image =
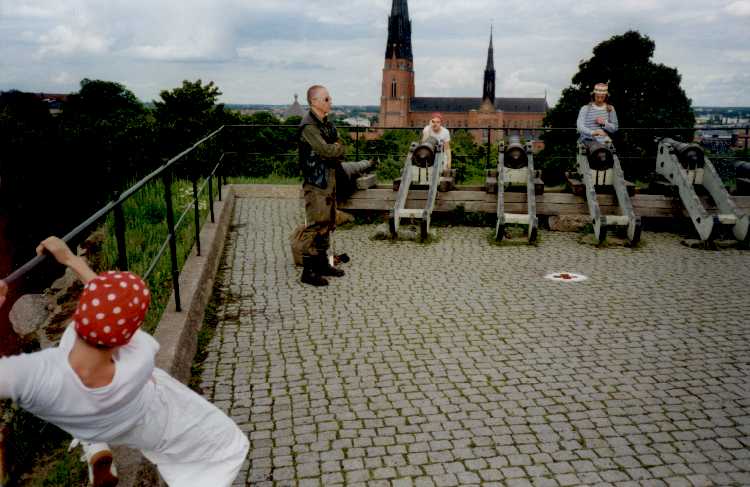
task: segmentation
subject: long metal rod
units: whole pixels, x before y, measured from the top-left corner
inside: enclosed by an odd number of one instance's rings
[[[87,229],[97,221],[118,206],[122,204],[147,184],[161,175],[174,164],[187,154],[194,150],[206,141],[217,135],[226,127],[222,126],[217,129],[188,148],[172,158],[128,189],[121,194],[115,199],[96,211],[89,217],[61,238],[68,244],[79,236],[83,231]],[[14,285],[17,281],[35,268],[47,258],[46,254],[34,257],[3,279],[9,286]]]
[[[691,132],[699,130],[706,131],[720,131],[750,129],[749,124],[736,127],[695,126],[693,127],[620,127],[618,131],[628,130],[647,131],[680,131]],[[540,131],[576,131],[577,127],[522,127],[498,126],[493,129],[507,131],[511,130],[518,131],[523,130],[527,132]],[[235,124],[231,125],[225,125],[221,128],[299,128],[299,125],[247,124]],[[400,126],[391,127],[377,126],[365,127],[371,131],[380,130],[406,130],[417,131],[420,127]],[[469,126],[465,127],[445,127],[451,130],[479,130],[486,129],[486,126]],[[351,129],[353,127],[346,125],[335,125],[339,128]]]
[[[197,185],[197,177],[193,175],[192,180],[192,190],[193,200],[194,214],[195,236],[197,255],[200,256],[201,254],[200,239],[200,213],[198,196]],[[177,225],[179,226],[180,222],[179,219]]]

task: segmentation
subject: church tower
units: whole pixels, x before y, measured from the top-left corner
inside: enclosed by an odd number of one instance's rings
[[[411,21],[409,20],[407,0],[393,0],[391,13],[388,23],[388,36],[385,54],[382,83],[379,122],[379,126],[407,126],[410,101],[415,95],[413,60],[411,40]]]
[[[494,57],[492,38],[492,27],[489,44],[487,62],[484,74],[483,93],[481,107],[483,111],[495,111],[495,80]]]

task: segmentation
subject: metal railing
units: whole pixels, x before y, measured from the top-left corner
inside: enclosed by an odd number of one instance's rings
[[[114,199],[61,238],[68,243],[80,237],[82,233],[111,212],[114,216],[114,231],[118,254],[117,265],[120,270],[128,270],[128,259],[126,245],[126,226],[122,204],[152,181],[161,178],[167,210],[166,215],[167,235],[144,273],[143,278],[147,279],[168,248],[170,255],[170,269],[176,302],[176,311],[181,311],[179,287],[179,272],[176,243],[176,232],[192,209],[195,226],[196,251],[200,256],[200,223],[199,198],[206,189],[211,222],[215,222],[214,209],[213,180],[218,180],[218,201],[222,198],[221,190],[222,180],[227,181],[221,170],[226,157],[230,152],[223,152],[207,175],[202,185],[198,187],[198,178],[196,174],[192,174],[192,199],[175,222],[171,188],[174,170],[189,154],[231,128],[251,129],[272,128],[298,129],[298,125],[283,125],[261,124],[257,125],[223,125],[167,161],[161,166],[120,194],[116,194]],[[541,133],[554,132],[577,132],[574,127],[553,128],[549,127],[475,126],[471,127],[448,127],[453,131],[481,131],[485,138],[483,142],[486,160],[485,166],[490,167],[495,163],[492,152],[493,132],[499,135],[512,134],[537,136]],[[361,134],[388,131],[413,131],[418,138],[423,127],[376,127],[338,126],[343,130],[354,132],[354,158],[380,156],[400,158],[403,154],[361,151],[362,139]],[[698,126],[688,128],[680,127],[620,128],[619,132],[636,132],[673,133],[681,131],[692,135],[697,131],[717,131],[738,130],[738,128]],[[9,285],[13,285],[48,258],[42,254],[31,259],[3,279]],[[296,153],[248,153],[258,155],[296,157]],[[747,150],[750,126],[739,127],[745,132],[744,146]],[[453,155],[457,158],[473,157],[469,156]]]
[[[214,178],[218,183],[218,202],[222,199],[222,175],[221,168],[227,153],[222,153],[217,162],[205,177],[205,181],[198,187],[198,173],[191,171],[192,200],[183,210],[175,223],[174,216],[172,185],[174,172],[186,157],[200,147],[219,136],[224,129],[222,126],[167,161],[161,166],[120,194],[116,194],[110,202],[95,212],[88,218],[61,238],[67,243],[78,240],[80,236],[103,218],[112,213],[114,217],[114,231],[117,250],[117,265],[120,270],[128,270],[128,257],[126,245],[126,224],[122,205],[151,182],[160,179],[163,185],[166,208],[165,222],[167,229],[167,235],[142,276],[145,281],[154,270],[168,247],[170,252],[170,270],[175,298],[175,311],[181,312],[178,259],[176,242],[177,230],[192,210],[194,214],[196,251],[200,256],[200,211],[199,198],[207,190],[207,200],[211,222],[215,222],[213,186]],[[3,279],[9,286],[13,286],[48,258],[45,253],[31,259]]]

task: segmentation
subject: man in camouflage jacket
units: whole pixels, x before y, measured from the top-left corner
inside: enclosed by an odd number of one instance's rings
[[[306,226],[301,236],[303,267],[301,282],[317,286],[327,285],[329,281],[323,276],[344,276],[344,271],[331,266],[327,257],[327,252],[330,246],[330,234],[336,227],[336,168],[341,165],[346,148],[339,142],[337,130],[327,117],[331,110],[332,102],[329,92],[324,86],[314,85],[308,89],[307,96],[310,109],[299,126],[299,158],[304,180],[303,189],[306,217]]]

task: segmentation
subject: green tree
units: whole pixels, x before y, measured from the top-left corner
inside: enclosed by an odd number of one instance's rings
[[[186,149],[210,133],[226,123],[236,123],[237,117],[230,112],[226,111],[224,105],[217,103],[219,97],[222,93],[212,81],[204,85],[199,79],[193,82],[184,79],[181,86],[172,90],[165,90],[160,92],[161,101],[154,100],[155,111],[154,112],[157,123],[161,153],[163,157],[171,157]]]
[[[119,83],[109,81],[82,79],[79,92],[70,95],[63,109],[61,120],[65,151],[75,157],[77,169],[89,185],[88,206],[103,204],[111,195],[113,191],[121,191],[131,182],[149,171],[160,163],[156,155],[154,135],[154,120],[150,113],[131,91]]]
[[[14,263],[31,256],[32,245],[38,243],[41,231],[61,230],[61,222],[55,218],[66,216],[57,211],[60,205],[50,205],[49,201],[55,201],[54,196],[64,194],[57,186],[62,182],[71,180],[65,176],[69,170],[61,162],[59,152],[58,120],[51,116],[46,103],[35,95],[14,90],[0,93],[0,170],[0,225],[5,228],[0,243],[4,248],[0,260],[0,274],[7,275]],[[65,192],[69,192],[71,188],[65,188]],[[49,228],[50,223],[56,227]]]
[[[544,121],[546,127],[574,127],[580,107],[589,102],[593,86],[599,82],[609,82],[610,102],[615,107],[621,127],[634,128],[657,128],[680,127],[689,130],[667,131],[620,130],[614,141],[626,172],[633,177],[640,177],[653,171],[656,146],[654,137],[667,135],[690,140],[695,119],[690,100],[680,86],[681,76],[676,69],[652,61],[655,47],[654,41],[636,31],[628,31],[621,35],[616,35],[594,47],[592,57],[581,62],[570,86],[564,89],[556,106],[549,111]],[[554,131],[543,135],[546,147],[539,159],[541,168],[562,170],[571,167],[574,160],[576,135],[572,132]]]

